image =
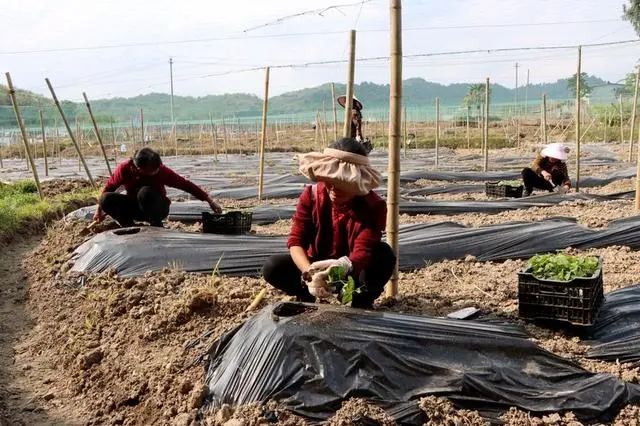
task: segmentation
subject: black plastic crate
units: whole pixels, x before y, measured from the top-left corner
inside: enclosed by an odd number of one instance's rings
[[[231,211],[223,214],[216,214],[208,212],[202,212],[202,217],[203,233],[225,234],[228,235],[232,234],[236,235],[250,232],[252,223],[252,212]]]
[[[594,324],[600,306],[604,299],[603,292],[603,268],[602,259],[599,257],[599,267],[592,277],[586,278],[576,278],[569,282],[537,279],[532,274],[529,266],[518,274],[519,317],[527,319],[551,320],[568,322],[575,325],[587,326]]]
[[[507,185],[499,185],[499,182],[485,182],[485,192],[488,197],[497,198],[521,198],[523,194],[523,185],[516,187],[511,186]]]

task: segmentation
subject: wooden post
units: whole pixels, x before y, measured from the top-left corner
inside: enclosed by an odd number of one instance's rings
[[[623,123],[624,119],[623,102],[623,96],[621,93],[619,96],[619,100],[620,120],[620,142],[624,144],[624,136]]]
[[[87,177],[93,188],[96,188],[96,186],[90,171],[78,144],[73,133],[59,101],[51,84],[49,78],[44,78],[52,95],[55,104],[61,116],[66,128],[70,138],[77,152],[81,162],[84,167]]]
[[[15,92],[9,71],[6,74],[7,84],[15,115],[21,134],[28,161],[31,166],[32,172],[37,188],[40,198],[44,200],[44,195],[40,183],[36,167],[31,152],[26,131],[16,99]]]
[[[604,130],[604,134],[603,141],[606,142],[607,142],[607,131],[609,120],[608,111],[605,111]]]
[[[102,154],[106,164],[109,175],[111,176],[112,172],[104,146],[102,138],[96,121],[94,116],[87,96],[85,92],[83,92],[83,95],[88,112],[91,120],[96,138],[100,146]]]
[[[46,135],[42,110],[39,110],[39,113],[41,128],[42,139],[44,155],[45,173],[45,177],[48,177],[49,173],[48,159],[48,155],[46,141]]]
[[[639,65],[636,71],[636,76],[634,94],[632,105],[631,120],[631,125],[629,147],[629,152],[628,161],[631,162],[633,157],[632,156],[633,147],[634,143],[635,127],[637,111],[637,102],[639,85],[640,75],[640,67]]]
[[[267,125],[268,99],[269,80],[270,68],[266,66],[265,72],[264,95],[263,103],[262,122],[261,134],[260,153],[259,183],[258,192],[258,200],[262,201],[264,178],[264,166],[265,148]]]
[[[140,108],[140,112],[141,130],[141,147],[144,147],[145,145],[145,136],[144,119],[144,115],[143,108]]]
[[[278,147],[280,147],[279,132],[279,121],[276,121],[275,123],[275,127],[276,145]]]
[[[390,0],[390,75],[389,150],[387,201],[387,241],[399,258],[399,247],[398,240],[399,218],[400,162],[400,157],[402,86],[402,43],[401,0]],[[398,289],[398,266],[397,262],[390,281],[386,287],[386,296],[392,298],[396,296]]]
[[[332,105],[333,113],[333,124],[334,140],[338,140],[337,118],[336,98],[335,93],[335,85],[332,81],[331,86]]]
[[[439,165],[439,155],[440,133],[440,101],[439,97],[435,97],[436,115],[436,121],[435,126],[436,124],[435,137],[435,166],[438,167]]]
[[[211,133],[212,143],[213,153],[214,157],[214,161],[217,161],[216,139],[216,135],[215,128],[213,120],[212,113],[209,114],[210,118]]]
[[[131,136],[132,150],[136,151],[135,150],[135,132],[134,119],[132,115],[131,117]]]
[[[405,105],[403,108],[403,121],[402,119],[403,125],[403,133],[404,153],[404,157],[406,160],[407,156],[408,143],[407,132],[407,109]]]
[[[80,125],[78,117],[76,116],[75,122],[76,126],[76,135],[78,139],[78,145],[81,151],[82,147],[82,140],[83,140],[81,131],[80,130]],[[82,167],[82,165],[79,155],[77,158],[78,171],[81,171]]]
[[[483,128],[484,132],[483,134],[484,144],[484,148],[483,157],[484,155],[483,171],[487,172],[488,166],[489,138],[489,125],[490,105],[489,98],[490,80],[488,76],[486,79],[485,90],[484,126]]]
[[[548,139],[547,134],[547,101],[546,94],[543,94],[542,103],[542,140],[544,144],[547,144]]]
[[[346,89],[345,110],[345,116],[343,136],[346,137],[351,137],[352,112],[353,108],[353,91],[355,71],[355,59],[356,37],[355,29],[350,31],[349,48],[349,53],[348,72]]]
[[[470,106],[467,106],[466,125],[467,148],[468,149],[470,149]]]
[[[318,109],[317,114],[318,119],[317,120],[319,124],[319,127],[323,148],[328,145],[326,139],[326,134],[325,129],[324,122],[320,113],[320,109],[319,111]]]
[[[580,178],[580,170],[581,140],[580,142],[581,136],[580,126],[581,124],[581,104],[580,93],[581,61],[582,53],[581,46],[578,46],[578,59],[576,81],[576,110],[575,114],[576,150],[576,192],[579,192]]]

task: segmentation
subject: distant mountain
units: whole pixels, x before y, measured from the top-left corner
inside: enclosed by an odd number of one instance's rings
[[[211,112],[217,119],[223,115],[230,117],[260,117],[262,106],[262,99],[252,94],[235,93],[220,95],[210,95],[201,97],[181,96],[174,96],[174,107],[176,121],[207,120]],[[142,107],[146,122],[170,121],[170,98],[169,94],[154,93],[130,98],[117,98],[92,100],[91,105],[99,121],[108,122],[112,116],[117,121],[129,121],[133,118],[137,122]],[[421,78],[411,78],[403,82],[403,103],[409,107],[418,107],[428,105],[433,105],[435,97],[440,97],[442,106],[460,105],[464,96],[468,93],[471,83],[458,83],[446,85],[427,81]],[[331,108],[330,82],[316,87],[303,89],[278,95],[269,99],[269,115],[312,113],[321,108],[324,99],[328,112]],[[366,109],[388,109],[389,85],[381,85],[369,82],[364,82],[355,86],[354,90],[356,95],[364,104]],[[540,99],[544,92],[551,99],[568,99],[572,96],[567,88],[567,79],[561,79],[553,83],[529,84],[527,91],[529,100]],[[24,106],[24,120],[29,124],[36,123],[37,106],[51,106],[53,102],[46,97],[26,91],[18,91],[19,103]],[[508,103],[514,101],[515,90],[494,83],[492,87],[492,103]],[[1,108],[11,105],[8,95],[0,96],[0,127],[9,127],[15,122],[11,108]],[[72,122],[77,115],[86,121],[87,115],[85,105],[80,103],[63,102],[63,107]],[[592,88],[611,84],[595,76],[589,76],[587,82]],[[345,90],[345,84],[335,84],[336,95],[343,94]],[[47,119],[53,119],[56,113],[52,108],[45,108]],[[519,91],[520,100],[524,99],[525,90],[522,86]],[[6,87],[0,85],[0,90],[6,94]]]

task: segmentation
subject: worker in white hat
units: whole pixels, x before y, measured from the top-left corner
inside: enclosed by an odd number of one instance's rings
[[[570,149],[561,143],[552,143],[547,145],[542,149],[533,162],[530,167],[527,167],[522,170],[522,175],[524,186],[524,196],[531,195],[534,188],[553,192],[556,187],[563,193],[569,192],[571,186],[571,182],[568,173],[566,162]]]

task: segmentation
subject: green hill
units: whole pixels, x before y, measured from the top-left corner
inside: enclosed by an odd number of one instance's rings
[[[230,117],[257,117],[261,115],[262,103],[260,98],[252,94],[235,93],[220,95],[209,95],[200,97],[182,96],[174,96],[174,103],[176,121],[207,120],[211,112],[218,118],[223,115]],[[129,98],[117,98],[92,100],[92,107],[99,122],[108,122],[113,116],[116,121],[127,122],[134,118],[137,122],[141,107],[143,108],[146,122],[170,122],[170,95],[162,93],[153,93]],[[458,83],[446,85],[427,81],[421,78],[412,78],[404,81],[403,103],[408,107],[420,107],[433,105],[435,97],[440,97],[442,106],[459,106],[472,83]],[[322,106],[323,98],[329,111],[331,107],[330,82],[316,87],[303,89],[278,95],[269,99],[269,115],[312,114]],[[29,92],[20,90],[18,94],[18,100],[23,109],[23,116],[28,125],[37,124],[37,107],[44,107],[46,118],[52,120],[57,117],[52,101],[46,97]],[[355,86],[355,94],[364,104],[366,109],[388,109],[389,85],[382,85],[369,82],[364,82]],[[551,99],[567,99],[571,97],[567,87],[567,79],[561,79],[556,82],[528,85],[528,100],[540,99],[544,92]],[[12,127],[15,122],[9,97],[6,93],[6,87],[0,85],[0,90],[6,95],[0,96],[0,127]],[[492,103],[513,103],[515,91],[498,84],[492,86]],[[63,102],[63,107],[72,122],[76,115],[86,121],[87,115],[85,106],[81,103]],[[606,81],[590,75],[587,80],[589,85],[593,87],[608,85]],[[345,84],[335,84],[336,94],[345,93]],[[524,99],[525,89],[521,87],[519,93],[520,100]]]

